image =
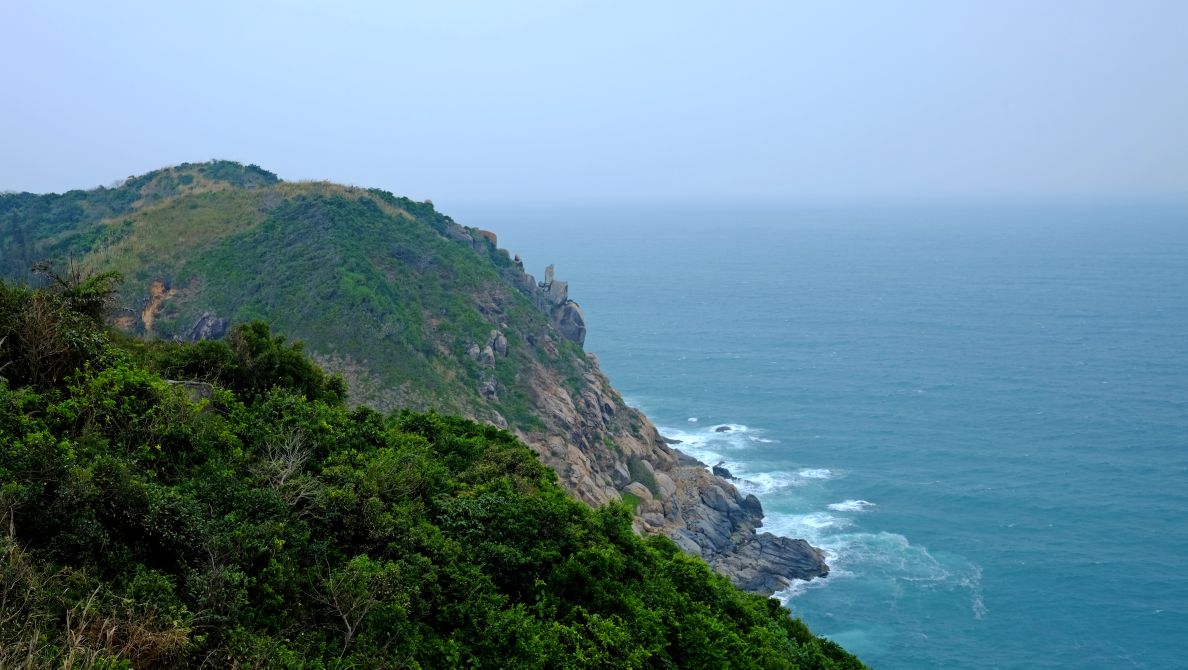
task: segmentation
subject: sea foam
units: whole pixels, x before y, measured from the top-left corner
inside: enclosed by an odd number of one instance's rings
[[[741,466],[736,466],[728,462],[725,465],[735,477],[733,484],[744,493],[760,495],[764,495],[801,484],[801,481],[785,472],[771,472],[749,473]]]
[[[816,479],[820,480],[831,479],[833,476],[833,472],[827,468],[807,468],[799,470],[797,474],[801,477],[807,479]]]
[[[875,506],[875,503],[863,500],[857,500],[849,499],[839,503],[834,503],[827,505],[828,509],[835,511],[850,512],[861,512]]]

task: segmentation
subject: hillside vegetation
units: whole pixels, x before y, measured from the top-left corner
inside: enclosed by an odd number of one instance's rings
[[[322,183],[285,183],[258,167],[218,161],[168,168],[128,180],[117,187],[52,195],[11,194],[0,198],[0,273],[12,280],[27,280],[30,264],[48,259],[61,264],[71,258],[125,276],[120,324],[130,332],[156,339],[186,339],[203,317],[231,324],[261,320],[306,342],[323,361],[350,377],[354,399],[387,409],[409,407],[446,409],[485,419],[501,412],[522,429],[536,426],[525,391],[515,378],[516,362],[489,370],[465,355],[471,344],[485,343],[499,322],[514,325],[504,336],[514,341],[529,335],[547,339],[547,318],[504,280],[499,270],[512,267],[512,260],[482,237],[473,236],[428,205],[380,191]],[[582,357],[571,353],[551,357],[572,375],[581,373]],[[490,376],[502,397],[483,397],[480,390]],[[532,351],[511,342],[512,359]],[[553,348],[569,349],[569,343],[558,339]],[[466,236],[464,245],[447,236]]]
[[[666,535],[688,554],[701,557],[736,584],[759,594],[777,593],[795,579],[813,579],[829,574],[823,552],[802,541],[759,532],[764,519],[760,501],[669,446],[646,416],[626,404],[599,368],[597,358],[583,350],[586,322],[566,283],[547,270],[541,282],[526,272],[522,262],[497,246],[495,233],[461,226],[432,206],[383,191],[321,182],[286,182],[258,167],[223,160],[160,169],[110,187],[56,194],[0,194],[0,278],[44,286],[58,281],[45,273],[30,275],[29,268],[46,261],[59,268],[85,268],[124,276],[109,321],[119,332],[154,343],[150,349],[167,350],[165,343],[224,340],[242,350],[250,332],[236,329],[259,321],[305,345],[302,351],[323,369],[344,379],[346,407],[368,406],[382,413],[405,409],[453,415],[506,429],[529,446],[573,496],[593,506],[629,501],[636,532]],[[209,361],[166,370],[172,379],[236,386],[236,365]],[[194,350],[216,355],[221,345],[205,343]]]
[[[532,452],[506,431],[458,418],[408,411],[385,415],[366,407],[347,408],[343,380],[326,374],[294,345],[259,322],[236,327],[224,341],[189,343],[143,342],[103,330],[102,315],[112,276],[50,275],[47,289],[0,284],[0,668],[268,667],[273,668],[557,667],[858,668],[862,665],[834,644],[814,636],[775,601],[744,593],[663,537],[639,538],[623,505],[591,509],[568,496]],[[195,376],[214,382],[177,384],[167,378]]]

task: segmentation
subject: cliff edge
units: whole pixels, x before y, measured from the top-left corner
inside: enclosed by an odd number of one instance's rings
[[[636,504],[634,526],[638,532],[664,534],[687,552],[700,557],[745,590],[769,595],[788,586],[791,579],[807,580],[829,574],[822,552],[804,541],[761,532],[763,509],[755,495],[742,495],[730,481],[713,473],[707,465],[670,447],[645,414],[626,405],[604,374],[594,353],[585,353],[587,366],[578,386],[560,377],[544,364],[521,371],[532,390],[533,413],[545,422],[538,430],[512,429],[557,473],[563,485],[576,496],[594,506],[625,499]],[[538,283],[518,263],[517,284],[557,321],[556,313],[570,304],[567,285],[558,291],[552,265],[546,272],[546,281]],[[567,332],[558,327],[558,333],[568,338]],[[585,333],[584,321],[576,332]]]

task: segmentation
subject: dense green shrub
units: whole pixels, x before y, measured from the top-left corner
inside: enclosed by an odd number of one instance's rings
[[[346,384],[340,377],[327,375],[303,354],[301,342],[287,343],[285,336],[273,336],[268,325],[261,322],[238,325],[225,340],[199,342],[195,344],[158,343],[150,347],[153,364],[164,373],[176,378],[215,382],[233,391],[250,396],[258,396],[277,386],[293,390],[310,399],[338,403],[346,398]]]
[[[342,404],[340,388],[264,325],[240,329],[229,344],[149,345],[103,343],[99,350],[81,349],[76,369],[35,386],[23,378],[0,382],[0,667],[250,667],[303,668],[486,667],[680,667],[861,668],[861,664],[834,644],[813,636],[774,601],[741,592],[664,538],[635,536],[625,505],[593,510],[567,496],[531,451],[505,431],[457,418],[405,411],[388,416]],[[47,293],[0,285],[0,326],[8,328]],[[220,385],[209,397],[195,401],[160,375],[161,371],[194,373]]]

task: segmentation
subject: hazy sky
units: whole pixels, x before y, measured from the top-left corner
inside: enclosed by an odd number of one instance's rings
[[[1188,195],[1188,0],[852,2],[609,2],[213,2],[62,2],[9,0],[0,9],[0,190],[61,190],[99,185],[168,164],[219,157],[257,163],[287,179],[326,178],[438,201],[497,199],[785,199]]]

